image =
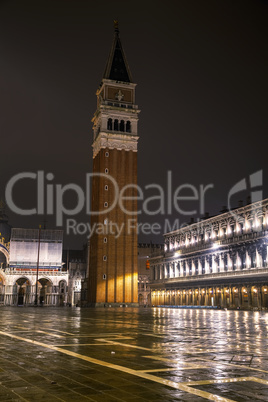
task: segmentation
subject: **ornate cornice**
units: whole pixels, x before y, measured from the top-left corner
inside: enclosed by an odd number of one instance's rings
[[[210,218],[205,219],[200,221],[186,226],[171,232],[165,233],[164,235],[166,239],[176,236],[185,238],[186,233],[191,233],[195,232],[196,234],[201,233],[210,232],[212,227],[213,229],[226,228],[230,224],[238,222],[242,223],[245,219],[249,220],[253,219],[255,215],[258,217],[264,216],[267,212],[268,208],[268,198],[248,205],[243,207],[238,208]]]
[[[99,153],[100,149],[106,149],[104,148],[130,151],[137,152],[137,150],[138,136],[119,134],[111,134],[103,132],[101,132],[93,143],[92,145],[93,149],[93,158],[95,158],[98,153]]]

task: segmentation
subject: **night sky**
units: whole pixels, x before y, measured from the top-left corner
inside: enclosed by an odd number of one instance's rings
[[[141,188],[152,183],[166,187],[167,172],[171,170],[173,189],[188,182],[198,189],[201,184],[213,184],[214,188],[207,192],[205,210],[212,215],[217,214],[227,202],[227,195],[232,186],[245,177],[249,187],[249,175],[263,170],[263,198],[268,197],[267,176],[267,1],[250,1],[107,1],[0,1],[0,122],[1,142],[0,165],[0,198],[4,198],[6,184],[17,173],[43,171],[54,175],[53,184],[75,183],[85,190],[85,174],[92,171],[92,117],[96,108],[96,91],[101,81],[114,35],[113,20],[118,18],[121,39],[134,80],[137,84],[136,99],[141,110],[139,125],[138,182]],[[23,180],[14,187],[14,201],[22,208],[36,207],[36,186],[34,180]],[[55,228],[55,218],[51,216],[18,216],[7,208],[10,224],[14,227],[36,227],[46,218],[48,228]],[[181,222],[188,222],[191,216],[181,216],[174,210],[151,218],[143,214],[140,218],[141,222],[159,222],[162,226],[166,217],[172,222],[179,217]],[[65,247],[80,248],[87,236],[70,236],[65,236]],[[140,241],[162,242],[162,235],[140,235]],[[89,222],[90,218],[84,211],[74,217],[79,222]],[[198,203],[193,201],[183,207],[188,210],[199,209]],[[236,196],[245,202],[251,190],[246,190]],[[74,207],[76,200],[71,194],[66,201],[67,206]],[[201,214],[193,214],[196,219]]]

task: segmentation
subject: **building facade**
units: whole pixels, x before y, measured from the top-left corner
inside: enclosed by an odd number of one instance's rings
[[[178,230],[164,235],[165,250],[161,253],[156,253],[150,258],[151,268],[151,295],[152,305],[189,306],[205,306],[225,308],[258,309],[268,309],[268,267],[267,256],[268,234],[268,199],[266,199],[249,205],[229,211],[217,216],[205,219]]]
[[[136,306],[138,302],[137,235],[137,202],[135,198],[137,181],[137,148],[138,138],[137,127],[139,110],[135,102],[135,87],[121,42],[117,23],[115,23],[114,40],[103,78],[97,93],[97,109],[93,118],[93,177],[92,181],[91,226],[96,229],[90,240],[89,277],[87,289],[88,305],[93,306],[103,306],[107,304],[115,306],[124,304]],[[122,204],[118,202],[118,193],[123,194],[124,200]]]
[[[84,246],[84,249],[80,250],[64,250],[64,256],[63,258],[64,264],[67,268],[68,272],[68,304],[72,306],[81,306],[82,292],[82,286],[87,276],[87,269],[88,265],[87,262],[88,254],[87,256],[88,250],[87,246]]]
[[[147,307],[151,306],[151,298],[150,281],[151,277],[150,270],[150,263],[149,259],[151,254],[155,252],[163,250],[163,246],[159,244],[145,243],[138,243],[138,302],[140,307]]]
[[[31,229],[20,229],[16,228],[11,230],[11,238],[8,243],[2,236],[0,240],[0,252],[5,258],[5,262],[1,264],[0,273],[0,303],[4,305],[38,305],[55,306],[66,305],[67,301],[68,281],[68,275],[67,271],[62,271],[62,242],[63,232],[59,230]]]

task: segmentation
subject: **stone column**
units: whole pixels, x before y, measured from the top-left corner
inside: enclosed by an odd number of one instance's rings
[[[253,268],[251,269],[256,268],[256,247],[252,245],[249,249],[249,253],[251,264],[251,268]]]
[[[249,269],[251,268],[251,262],[252,264],[251,257],[251,256],[248,249],[246,251],[246,268]]]
[[[173,264],[175,264],[175,276],[176,278],[179,277],[179,268],[178,270],[179,266],[179,262],[177,261]]]
[[[238,307],[241,308],[242,306],[242,290],[240,285],[238,288]]]
[[[198,275],[199,273],[199,262],[197,258],[195,258],[195,275]]]
[[[234,305],[234,300],[233,302],[234,297],[233,294],[233,290],[229,285],[229,306],[231,309]]]
[[[252,306],[252,297],[251,286],[246,286],[248,297],[248,307],[251,308]]]
[[[205,306],[208,306],[208,288],[205,288]]]
[[[256,268],[262,268],[263,264],[262,259],[262,250],[260,246],[256,247]]]
[[[189,292],[189,305],[192,305],[193,297],[192,289],[190,289]]]
[[[198,274],[201,275],[202,275],[202,265],[201,260],[202,259],[198,258]]]
[[[169,278],[168,271],[168,264],[165,264],[165,268],[163,269],[165,269],[164,274],[164,278]]]
[[[231,306],[230,305],[230,299],[229,288],[226,287],[226,289],[224,289],[225,301],[226,308],[227,307]]]
[[[194,289],[191,289],[192,293],[192,301],[191,303],[194,307],[195,303],[195,293]]]
[[[212,255],[212,273],[216,273],[218,272],[217,269],[218,268],[217,265],[216,255]]]
[[[263,245],[262,250],[262,255],[263,267],[267,267],[268,266],[267,257],[267,245]]]
[[[199,286],[198,291],[198,305],[201,305],[202,304],[202,300],[201,289]]]
[[[242,263],[241,254],[238,250],[236,258],[236,270],[238,270],[238,271],[242,269]]]
[[[188,259],[189,271],[189,275],[191,275],[192,277],[193,273],[193,261],[191,258],[189,261]]]
[[[257,305],[258,309],[261,309],[262,307],[262,290],[261,286],[258,286],[257,289],[258,293],[257,294]]]
[[[232,264],[232,268],[234,270],[232,271],[237,270],[237,251],[233,250],[231,254]]]
[[[243,246],[240,250],[241,265],[241,269],[247,269],[247,258],[248,256],[246,246]]]
[[[186,276],[189,276],[189,269],[188,260],[186,260],[185,263],[185,268]]]
[[[224,272],[224,253],[220,253],[219,256],[219,260],[220,272]]]
[[[174,293],[175,291],[174,298],[174,304],[177,305],[178,305],[178,298],[177,291],[175,288],[175,290]]]
[[[164,265],[160,265],[160,279],[164,279]]]
[[[169,263],[169,278],[173,278],[173,263]]]
[[[205,274],[209,274],[210,273],[209,260],[209,256],[205,256]]]
[[[216,287],[213,287],[213,305],[216,306],[217,306],[217,298]]]

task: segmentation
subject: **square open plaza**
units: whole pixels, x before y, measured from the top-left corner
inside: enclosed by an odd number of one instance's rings
[[[139,308],[93,308],[46,307],[42,308],[22,307],[2,307],[0,311],[0,401],[160,401],[267,401],[268,389],[268,380],[267,331],[268,319],[266,312],[212,310],[205,309]]]
[[[54,174],[40,169],[15,174],[6,182],[5,203],[0,202],[0,401],[202,401],[209,400],[221,402],[268,401],[268,356],[267,352],[268,306],[268,199],[262,196],[263,170],[259,168],[233,186],[227,195],[227,204],[218,215],[210,217],[205,211],[205,199],[214,188],[213,184],[194,186],[187,184],[172,188],[172,171],[168,170],[165,189],[156,184],[145,185],[144,190],[157,190],[158,194],[148,196],[138,184],[138,124],[140,110],[136,102],[136,86],[121,42],[118,21],[114,21],[114,38],[101,82],[97,90],[97,106],[93,118],[93,150],[92,171],[87,175],[85,192],[77,183],[59,184]],[[55,229],[10,227],[6,213],[7,208],[22,219],[32,216],[55,216]],[[88,235],[83,250],[63,250],[65,234]],[[17,190],[26,181],[35,185],[31,206],[23,207]],[[177,213],[191,221],[176,228],[166,219],[166,231],[157,221],[157,217]],[[146,235],[155,234],[164,236],[163,244],[138,242],[139,234]],[[250,193],[245,205],[233,206],[233,201],[242,190]],[[78,222],[75,216],[85,208],[89,216],[87,222]],[[138,221],[141,211],[151,221],[155,216],[155,223]],[[70,192],[77,197],[77,205],[68,204]],[[193,221],[199,207],[202,218]],[[192,192],[186,201],[185,189]]]

